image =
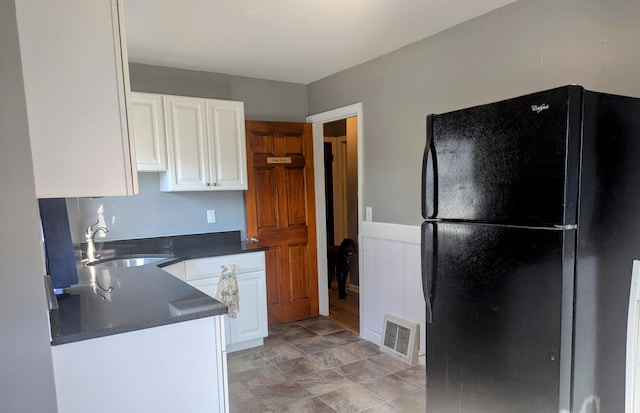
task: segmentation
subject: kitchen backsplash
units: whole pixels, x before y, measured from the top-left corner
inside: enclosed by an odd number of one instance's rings
[[[240,230],[244,236],[246,229],[243,191],[165,193],[159,190],[159,175],[155,173],[139,173],[139,194],[132,196],[92,198],[66,198],[72,239],[74,243],[85,242],[84,234],[88,225],[93,224],[97,220],[109,230],[108,234],[98,233],[95,241],[116,240],[174,235],[179,235]],[[215,210],[216,223],[207,223],[206,210]]]

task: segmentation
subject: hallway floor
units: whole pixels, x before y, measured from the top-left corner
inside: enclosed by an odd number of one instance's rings
[[[348,289],[346,299],[339,299],[337,283],[334,282],[328,292],[329,294],[329,318],[343,325],[357,333],[359,333],[359,293],[349,290]]]
[[[425,388],[426,374],[423,366],[411,366],[379,351],[379,346],[360,338],[357,334],[324,317],[320,317],[271,327],[269,336],[262,346],[228,355],[230,409],[232,413],[289,412],[301,413],[346,412],[424,412],[426,403]]]

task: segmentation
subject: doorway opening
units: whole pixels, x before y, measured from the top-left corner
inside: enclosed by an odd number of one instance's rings
[[[346,298],[359,298],[353,306],[358,308],[357,314],[354,318],[358,321],[357,328],[354,321],[352,326],[347,324],[337,316],[336,320],[359,332],[363,322],[363,303],[366,298],[365,294],[366,276],[363,271],[364,247],[361,242],[360,232],[363,213],[362,193],[363,183],[363,114],[361,102],[351,105],[307,117],[307,121],[313,124],[313,140],[317,233],[319,310],[320,314],[331,317],[330,302],[338,303],[339,306],[348,305],[346,300],[340,300],[337,296],[337,284],[334,276],[332,285],[335,290],[335,300],[330,300],[330,291],[328,287],[328,272],[327,251],[331,241],[338,245],[342,240],[339,231],[336,235],[335,223],[336,219],[336,211],[332,210],[333,218],[333,224],[328,228],[326,220],[331,219],[327,213],[328,207],[326,200],[329,196],[325,181],[325,125],[338,121],[344,121],[345,125],[350,122],[355,131],[352,144],[349,140],[348,132],[342,136],[347,136],[345,146],[353,145],[355,150],[349,151],[351,156],[346,156],[347,164],[345,168],[354,170],[347,179],[352,184],[345,184],[346,193],[342,196],[347,200],[346,210],[348,216],[346,220],[347,234],[354,239],[357,245],[357,253],[352,261],[351,269],[355,274],[348,277],[350,285]],[[337,138],[333,144],[330,140],[329,144],[335,146],[339,145]],[[334,314],[338,314],[340,310],[335,308]],[[330,185],[334,186],[332,176]],[[335,188],[331,188],[331,197]],[[339,212],[340,216],[344,217],[343,213]],[[351,212],[348,211],[351,204]],[[328,134],[338,135],[330,132]],[[329,237],[331,230],[333,234]]]
[[[324,138],[324,163],[326,226],[328,262],[329,317],[359,332],[359,271],[357,245],[358,235],[358,210],[357,187],[358,183],[357,142],[357,116],[323,124]],[[340,277],[341,272],[347,272],[346,277]],[[346,292],[346,297],[341,293]]]

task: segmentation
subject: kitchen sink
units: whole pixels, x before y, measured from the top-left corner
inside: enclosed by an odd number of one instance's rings
[[[85,264],[88,266],[98,268],[120,268],[135,267],[155,263],[160,261],[165,260],[170,257],[164,256],[137,256],[133,257],[119,257],[107,258]]]

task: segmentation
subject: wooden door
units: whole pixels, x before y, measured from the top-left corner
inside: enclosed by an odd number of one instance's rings
[[[270,248],[265,252],[266,262],[267,300],[269,325],[279,324],[311,317],[318,316],[318,288],[315,207],[311,124],[298,123],[246,121],[248,186],[245,196],[246,204],[247,234],[249,239],[255,239],[254,244]]]

